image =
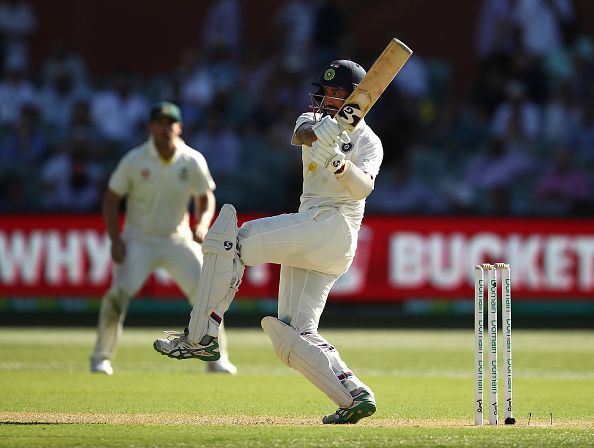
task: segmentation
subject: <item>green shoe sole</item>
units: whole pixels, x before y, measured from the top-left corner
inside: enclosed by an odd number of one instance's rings
[[[355,424],[362,419],[373,415],[376,411],[376,404],[372,401],[363,401],[348,411],[344,410],[344,415],[332,414],[327,416],[322,419],[324,424]]]
[[[372,415],[376,412],[376,407],[375,403],[371,402],[364,402],[359,405],[355,407],[349,415],[345,416],[343,423],[350,424],[356,424],[360,420],[364,418],[368,417]]]

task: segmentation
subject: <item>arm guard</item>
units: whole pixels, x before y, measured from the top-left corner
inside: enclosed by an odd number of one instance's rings
[[[335,174],[335,177],[340,184],[345,187],[351,196],[356,200],[361,200],[366,198],[370,194],[374,187],[374,181],[371,175],[364,172],[350,161],[346,161],[343,170]]]

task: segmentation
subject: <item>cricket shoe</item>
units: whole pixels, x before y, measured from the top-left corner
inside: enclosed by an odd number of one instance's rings
[[[347,408],[340,408],[333,414],[323,417],[322,422],[325,424],[356,424],[361,419],[370,416],[375,413],[376,409],[375,401],[373,396],[370,392],[363,388],[361,388],[356,391],[354,391],[353,404]]]
[[[221,357],[218,361],[211,361],[207,363],[206,372],[209,373],[217,373],[235,375],[237,372],[237,367],[228,360]]]
[[[90,369],[92,373],[102,373],[111,376],[113,373],[113,369],[110,360],[106,359],[97,359],[91,358],[91,362]]]
[[[219,347],[217,338],[213,337],[211,341],[206,346],[199,343],[188,338],[188,329],[186,328],[183,333],[172,331],[164,331],[168,335],[167,339],[157,339],[153,344],[154,349],[158,352],[171,358],[180,359],[197,358],[204,361],[216,361],[220,359]]]

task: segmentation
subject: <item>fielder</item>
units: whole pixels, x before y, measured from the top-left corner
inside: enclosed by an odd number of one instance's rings
[[[244,266],[253,266],[262,263],[276,263],[281,265],[278,318],[264,317],[262,327],[271,339],[275,352],[284,363],[300,372],[338,405],[338,411],[323,418],[325,424],[354,423],[374,413],[377,407],[371,389],[352,373],[335,348],[318,333],[318,324],[330,290],[339,277],[349,268],[355,255],[358,233],[364,213],[365,199],[373,189],[383,156],[381,141],[364,122],[350,135],[342,131],[333,117],[344,101],[365,75],[365,70],[353,61],[341,60],[330,63],[314,85],[320,89],[313,95],[313,112],[303,113],[297,120],[291,144],[301,145],[304,181],[299,212],[250,221],[238,229],[235,208],[226,204],[206,236],[203,247],[205,258],[204,269],[199,281],[198,293],[202,300],[196,302],[188,327],[184,333],[170,334],[170,338],[155,340],[154,349],[172,358],[217,359],[221,320],[235,294],[243,274]],[[310,171],[308,167],[313,160],[319,167],[318,171]]]
[[[103,217],[111,243],[111,254],[114,264],[111,287],[102,299],[98,321],[96,345],[91,357],[91,371],[110,375],[114,373],[111,363],[122,329],[129,302],[136,294],[154,269],[160,267],[169,272],[186,297],[193,303],[196,293],[203,260],[201,246],[214,213],[215,199],[213,192],[215,185],[204,157],[181,140],[182,120],[179,108],[171,103],[157,103],[151,109],[149,127],[150,140],[125,155],[110,178],[103,204]],[[214,372],[236,373],[236,367],[229,362],[225,347],[224,330],[221,334],[222,355],[219,360],[208,364],[207,370]],[[118,214],[120,199],[127,196],[125,228],[120,235]],[[195,231],[190,230],[188,215],[188,206],[192,196],[195,200]]]

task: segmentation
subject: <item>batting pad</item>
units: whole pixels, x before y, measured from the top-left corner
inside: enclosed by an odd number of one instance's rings
[[[271,339],[275,353],[287,365],[299,371],[313,384],[322,391],[334,402],[340,407],[348,407],[352,405],[353,398],[337,377],[332,369],[328,358],[321,348],[311,343],[302,337],[296,329],[271,316],[262,318],[261,324],[262,328]]]
[[[205,237],[202,248],[204,255],[204,260],[201,274],[198,281],[197,297],[195,298],[189,326],[189,338],[195,341],[199,341],[207,334],[218,336],[218,328],[222,320],[222,316],[229,306],[237,290],[243,274],[243,265],[237,256],[237,238],[238,232],[236,211],[232,205],[225,204]]]

